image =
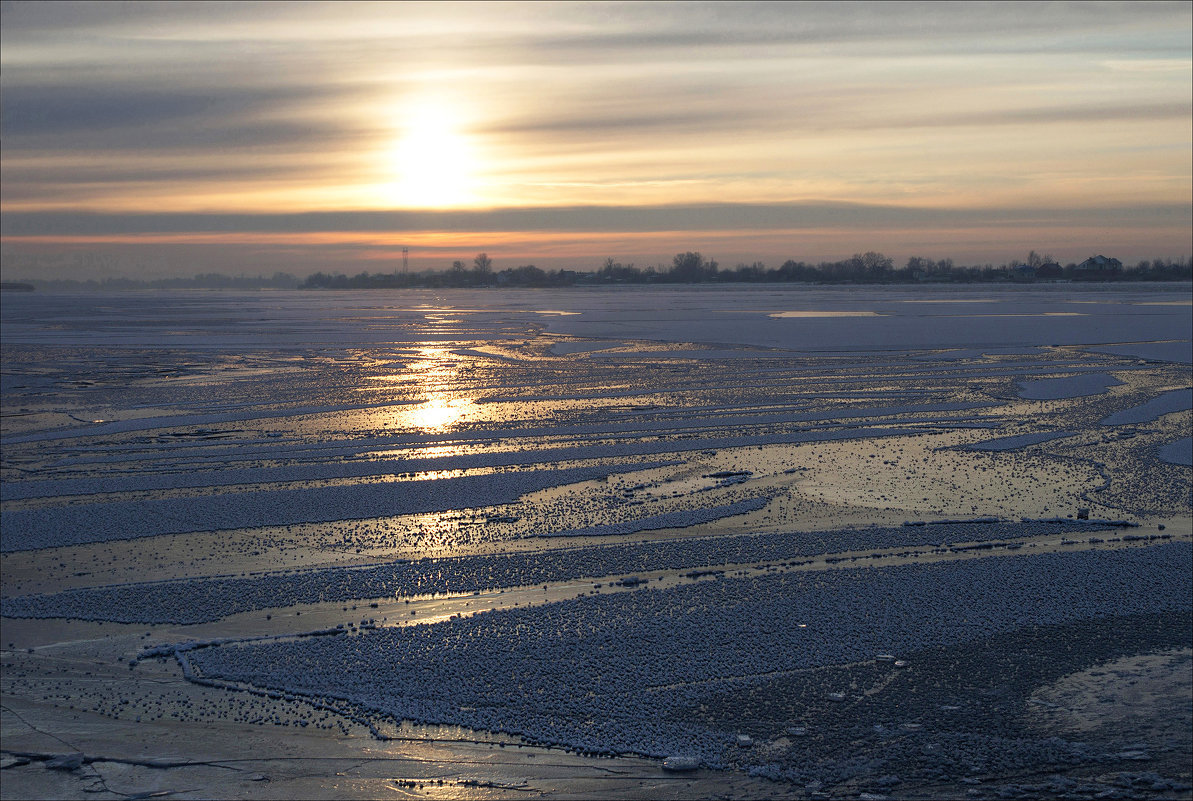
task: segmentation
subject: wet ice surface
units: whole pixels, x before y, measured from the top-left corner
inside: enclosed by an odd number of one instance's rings
[[[1086,374],[1070,377],[1034,380],[1021,383],[1020,397],[1028,399],[1040,400],[1078,397],[1103,393],[1110,387],[1115,386],[1121,383],[1112,376],[1101,374]]]
[[[58,593],[5,597],[2,610],[8,617],[69,618],[150,624],[209,623],[241,612],[319,603],[442,595],[464,595],[515,587],[665,571],[697,571],[703,568],[760,563],[784,567],[805,564],[792,560],[828,554],[851,554],[839,561],[857,561],[856,553],[939,545],[942,552],[1002,548],[1002,541],[1059,533],[1075,537],[1104,527],[1104,521],[1083,522],[1059,519],[1005,523],[988,519],[975,522],[942,521],[921,525],[802,533],[754,534],[645,542],[394,562],[376,566],[338,567],[307,571],[260,572],[250,576],[218,577],[71,589]],[[1147,536],[1128,534],[1128,541],[1148,540]]]
[[[1181,389],[1168,392],[1151,399],[1140,405],[1116,412],[1108,416],[1101,422],[1105,425],[1118,425],[1134,423],[1150,422],[1164,415],[1182,412],[1188,413],[1193,407],[1193,389]]]
[[[1185,437],[1162,446],[1158,452],[1158,457],[1162,460],[1174,464],[1189,466],[1193,466],[1193,437]]]
[[[607,795],[956,794],[1043,769],[1107,774],[1118,734],[1108,728],[1078,742],[1022,724],[1037,689],[1107,662],[1190,645],[1189,286],[906,288],[715,287],[503,292],[199,293],[3,297],[1,517],[6,706],[25,720],[93,720],[77,748],[116,750],[131,726],[186,725],[214,733],[249,723],[280,742],[405,735],[383,747],[399,758],[418,742],[491,750],[502,736],[606,759],[572,758],[551,783],[528,766],[488,767],[425,794],[524,795],[526,791]],[[1153,738],[1145,750],[1164,781],[1187,782],[1188,743]],[[706,769],[669,786],[628,755],[697,759]],[[60,750],[5,714],[5,739]],[[340,784],[313,768],[289,792],[310,795]],[[626,771],[622,784],[587,785],[600,770]],[[158,672],[171,671],[175,697],[155,690]],[[123,667],[101,682],[84,674],[102,664]],[[375,797],[379,785],[364,782],[348,793]],[[256,796],[252,782],[219,794]]]

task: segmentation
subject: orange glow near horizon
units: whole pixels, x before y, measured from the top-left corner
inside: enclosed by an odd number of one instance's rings
[[[53,236],[4,236],[0,240],[5,246],[53,247],[84,251],[98,247],[241,246],[263,252],[301,256],[323,253],[323,261],[308,268],[350,273],[362,270],[393,269],[401,260],[403,247],[409,248],[411,270],[446,269],[456,259],[469,263],[477,252],[487,252],[499,269],[532,263],[544,268],[596,269],[607,256],[645,268],[660,261],[668,262],[672,254],[693,249],[721,262],[722,268],[732,268],[735,261],[763,261],[773,268],[788,258],[812,263],[843,258],[863,250],[879,250],[900,260],[911,255],[957,259],[964,264],[989,260],[971,255],[973,251],[1007,249],[1008,228],[1004,225],[925,228],[881,227],[856,231],[847,227],[768,229],[674,230],[626,232],[586,231],[434,231],[356,232],[352,231],[197,233]],[[1035,225],[1013,231],[1032,242],[1045,242],[1062,262],[1079,261],[1095,252],[1131,249],[1151,255],[1162,255],[1148,242],[1187,240],[1188,229],[1180,224],[1116,229],[1103,225],[1086,224],[1078,226]],[[859,243],[851,250],[840,247],[843,240]]]

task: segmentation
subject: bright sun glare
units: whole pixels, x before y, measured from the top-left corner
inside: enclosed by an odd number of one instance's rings
[[[409,108],[402,121],[402,132],[394,147],[392,167],[395,179],[389,188],[390,201],[397,205],[414,208],[439,208],[465,205],[472,199],[475,180],[475,152],[469,137],[461,132],[461,117],[444,104],[417,104]]]
[[[410,362],[398,377],[422,397],[422,402],[416,405],[397,407],[394,423],[403,428],[415,429],[428,433],[437,433],[447,431],[476,412],[476,403],[473,398],[456,396],[458,371],[463,357],[453,354],[449,349],[433,345],[419,347],[419,358]],[[428,320],[433,320],[437,315],[428,313]]]

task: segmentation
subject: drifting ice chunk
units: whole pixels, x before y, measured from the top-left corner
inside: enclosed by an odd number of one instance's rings
[[[684,756],[672,756],[665,759],[662,766],[664,771],[679,772],[693,771],[699,768],[700,762],[696,757]]]

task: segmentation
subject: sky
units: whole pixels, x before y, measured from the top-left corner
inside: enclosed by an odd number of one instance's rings
[[[442,269],[484,250],[497,267],[596,268],[608,258],[645,267],[694,249],[722,264],[839,260],[864,251],[998,265],[1039,250],[1066,264],[1100,252],[1126,261],[1189,256],[1193,229],[1193,3],[1171,3],[214,3],[124,3],[4,2],[0,7],[0,261],[5,278],[155,277],[209,273],[393,272],[408,248],[410,269]]]

